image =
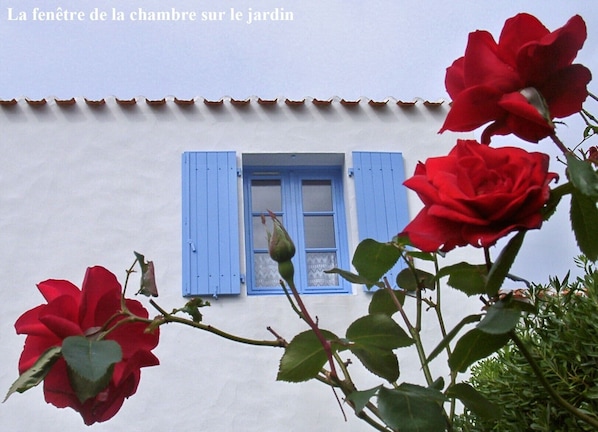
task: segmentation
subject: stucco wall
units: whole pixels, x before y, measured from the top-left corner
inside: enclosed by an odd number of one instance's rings
[[[87,265],[104,265],[124,280],[125,270],[132,262],[134,249],[155,261],[160,292],[159,303],[167,309],[181,305],[181,152],[193,150],[234,150],[238,152],[346,152],[345,183],[350,250],[358,244],[353,185],[346,172],[351,166],[351,150],[402,151],[408,175],[420,159],[445,153],[455,143],[455,134],[437,134],[449,104],[402,107],[391,101],[381,107],[370,106],[365,99],[355,106],[342,105],[337,99],[325,107],[308,101],[297,106],[285,105],[283,98],[273,105],[261,105],[254,99],[247,105],[235,106],[227,98],[222,105],[209,106],[198,98],[193,105],[180,106],[170,98],[163,105],[151,106],[141,97],[134,105],[120,105],[111,97],[102,106],[93,106],[78,98],[74,104],[59,106],[51,98],[44,106],[32,106],[22,99],[14,105],[0,107],[0,220],[2,284],[0,291],[0,343],[4,365],[0,370],[0,389],[7,390],[17,375],[17,363],[24,338],[14,334],[13,323],[22,312],[43,302],[34,284],[48,278],[68,279],[80,285]],[[156,351],[162,366],[144,369],[138,391],[110,422],[90,428],[99,431],[203,430],[208,431],[361,431],[370,430],[349,412],[346,425],[332,391],[318,383],[291,384],[275,382],[277,365],[283,350],[242,346],[173,324],[162,330],[161,342]],[[288,339],[307,327],[291,312],[284,296],[242,296],[217,299],[205,313],[205,321],[252,338],[271,338],[265,327],[270,326]],[[59,410],[44,403],[40,387],[12,397],[0,408],[0,430],[84,431],[79,415],[70,410]],[[368,295],[356,286],[352,295],[310,296],[305,301],[323,327],[342,335],[350,322],[367,313]],[[400,352],[403,381],[422,382],[414,353]],[[463,314],[464,296],[447,291],[445,302],[454,305],[447,318],[450,323]],[[354,366],[356,380],[363,388],[380,382],[356,372],[361,366]],[[430,350],[439,337],[434,325],[424,334]],[[410,212],[413,217],[420,205],[415,196],[410,195]],[[444,371],[441,359],[437,372]]]

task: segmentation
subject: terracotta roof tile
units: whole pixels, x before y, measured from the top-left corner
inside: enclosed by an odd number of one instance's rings
[[[127,99],[123,99],[115,98],[115,100],[118,105],[125,106],[131,106],[136,104],[137,102],[136,98]]]
[[[35,100],[27,99],[26,98],[26,102],[31,106],[41,106],[46,105],[47,101],[46,99]]]
[[[152,106],[161,106],[166,104],[166,98],[164,98],[157,100],[151,100],[146,98],[145,100],[147,105]]]
[[[235,106],[246,106],[250,104],[251,100],[252,99],[248,98],[243,100],[232,99],[231,97],[230,103]]]
[[[286,100],[285,98],[285,104],[291,106],[301,106],[305,104],[305,99],[297,100],[292,100],[287,98]]]
[[[174,99],[174,103],[181,106],[187,106],[194,105],[195,101],[194,99],[182,100],[184,99],[179,99],[175,97]]]
[[[416,98],[409,100],[403,100],[390,97],[380,100],[361,98],[350,100],[334,96],[328,99],[321,99],[309,97],[301,99],[278,98],[270,99],[265,99],[255,96],[244,99],[236,99],[229,97],[223,97],[217,100],[202,98],[181,99],[170,96],[155,100],[142,97],[127,99],[121,99],[114,97],[104,98],[95,100],[81,97],[67,99],[49,98],[44,98],[37,100],[26,98],[0,99],[0,106],[7,107],[15,105],[22,101],[33,107],[40,107],[52,102],[61,107],[71,106],[78,103],[84,103],[91,107],[100,107],[111,101],[120,106],[132,106],[143,101],[149,106],[156,107],[172,103],[181,107],[194,105],[197,101],[202,100],[207,107],[216,107],[228,104],[237,107],[241,107],[255,104],[266,107],[277,107],[283,100],[285,105],[292,107],[297,106],[304,106],[308,101],[318,107],[326,107],[336,104],[349,108],[366,105],[373,108],[381,108],[395,105],[401,108],[408,108],[421,104],[432,109],[448,102],[442,99],[433,101]]]
[[[104,98],[97,100],[92,100],[85,98],[84,99],[86,104],[90,106],[94,106],[97,107],[105,105],[106,102]]]
[[[322,100],[315,98],[312,101],[313,104],[319,106],[328,106],[332,104],[333,100],[332,98],[331,98],[327,100]]]
[[[257,100],[258,104],[263,105],[270,106],[275,105],[278,103],[278,99],[266,99],[258,98]]]
[[[62,106],[70,106],[76,104],[76,101],[74,97],[70,99],[59,99],[55,98],[54,100],[57,105]]]
[[[215,101],[206,99],[203,100],[204,104],[208,106],[219,106],[223,105],[224,101],[225,100],[221,98],[221,99]]]

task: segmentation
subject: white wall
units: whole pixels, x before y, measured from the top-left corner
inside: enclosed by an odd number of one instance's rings
[[[160,292],[159,303],[167,309],[181,306],[181,152],[193,150],[235,150],[239,152],[344,152],[349,169],[352,150],[402,151],[409,176],[418,160],[445,153],[455,144],[456,134],[437,134],[449,105],[427,106],[421,101],[411,107],[400,107],[392,99],[383,107],[373,107],[364,99],[352,108],[335,99],[328,107],[317,107],[309,99],[299,106],[288,106],[282,98],[273,106],[260,105],[255,98],[246,106],[235,106],[226,98],[221,106],[208,106],[199,98],[190,106],[179,106],[169,97],[165,104],[150,107],[142,97],[133,106],[119,106],[114,98],[107,98],[105,106],[90,106],[81,98],[71,105],[59,106],[50,97],[46,105],[34,107],[21,98],[16,105],[0,107],[0,234],[1,242],[0,335],[3,363],[0,373],[0,391],[7,390],[17,376],[17,362],[25,337],[15,335],[13,323],[20,314],[44,301],[34,285],[47,278],[69,279],[79,286],[88,265],[104,265],[123,280],[135,249],[155,261]],[[202,430],[209,431],[364,431],[369,429],[348,412],[349,420],[346,425],[331,390],[318,383],[293,384],[274,382],[281,349],[240,346],[181,326],[171,325],[162,329],[161,343],[155,351],[162,366],[144,369],[137,394],[127,401],[113,420],[90,428],[99,431]],[[205,313],[205,321],[248,337],[270,339],[266,326],[271,326],[287,339],[307,328],[292,312],[283,296],[242,296],[217,299]],[[60,410],[45,404],[40,387],[12,397],[0,407],[0,430],[84,431],[80,417],[71,410]],[[323,327],[341,335],[351,321],[367,313],[368,296],[355,286],[353,295],[306,297],[306,303]],[[478,311],[478,304],[448,290],[444,300],[452,307],[447,319],[450,323],[467,312]],[[345,169],[349,238],[352,251],[357,243],[354,190]],[[421,382],[418,364],[413,354],[400,352],[402,380]],[[432,322],[424,337],[429,351],[438,339],[438,331]],[[359,386],[380,383],[355,371]],[[421,204],[410,194],[410,212],[413,217]],[[434,370],[444,373],[444,363],[441,359]]]

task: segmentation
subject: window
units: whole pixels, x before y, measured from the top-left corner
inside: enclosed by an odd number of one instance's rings
[[[335,274],[328,274],[323,271],[336,267],[347,268],[349,260],[347,254],[347,238],[343,199],[342,178],[342,167],[338,166],[301,167],[293,166],[244,167],[244,182],[247,272],[247,282],[248,294],[270,294],[283,292],[279,282],[280,278],[277,269],[277,263],[269,259],[266,230],[271,230],[271,222],[268,217],[266,227],[262,222],[262,216],[271,210],[283,224],[294,242],[297,250],[293,261],[295,269],[295,284],[301,293],[350,293],[351,285]]]
[[[350,293],[350,286],[343,280],[321,271],[333,267],[349,269],[350,253],[357,245],[348,245],[343,186],[348,185],[354,188],[359,240],[370,238],[388,242],[408,221],[406,193],[402,183],[405,178],[401,153],[375,152],[353,152],[349,178],[342,173],[345,154],[242,154],[242,161],[234,151],[186,152],[182,156],[182,292],[184,296],[202,296],[239,295],[244,282],[249,294],[281,293],[277,274],[271,270],[276,266],[268,257],[265,233],[260,214],[269,208],[279,216],[296,243],[297,251],[294,261],[297,285],[306,293]],[[245,249],[247,276],[241,274],[241,238],[245,238]],[[390,281],[399,272],[398,267],[391,272]],[[241,231],[240,217],[244,217],[244,231]],[[242,194],[238,189],[242,183],[245,187]]]

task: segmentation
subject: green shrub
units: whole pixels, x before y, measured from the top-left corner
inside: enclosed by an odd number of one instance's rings
[[[537,314],[528,314],[522,321],[517,331],[552,386],[562,397],[574,406],[594,415],[598,415],[598,273],[588,260],[580,256],[575,262],[584,270],[584,275],[571,283],[568,276],[562,281],[552,277],[548,286],[533,286],[532,293],[537,309]],[[455,430],[464,432],[491,431],[544,431],[549,432],[590,431],[594,429],[579,420],[556,404],[541,385],[524,357],[513,344],[509,344],[493,357],[484,360],[472,367],[470,384],[490,400],[502,408],[502,417],[496,422],[485,421],[467,411],[455,421]]]

